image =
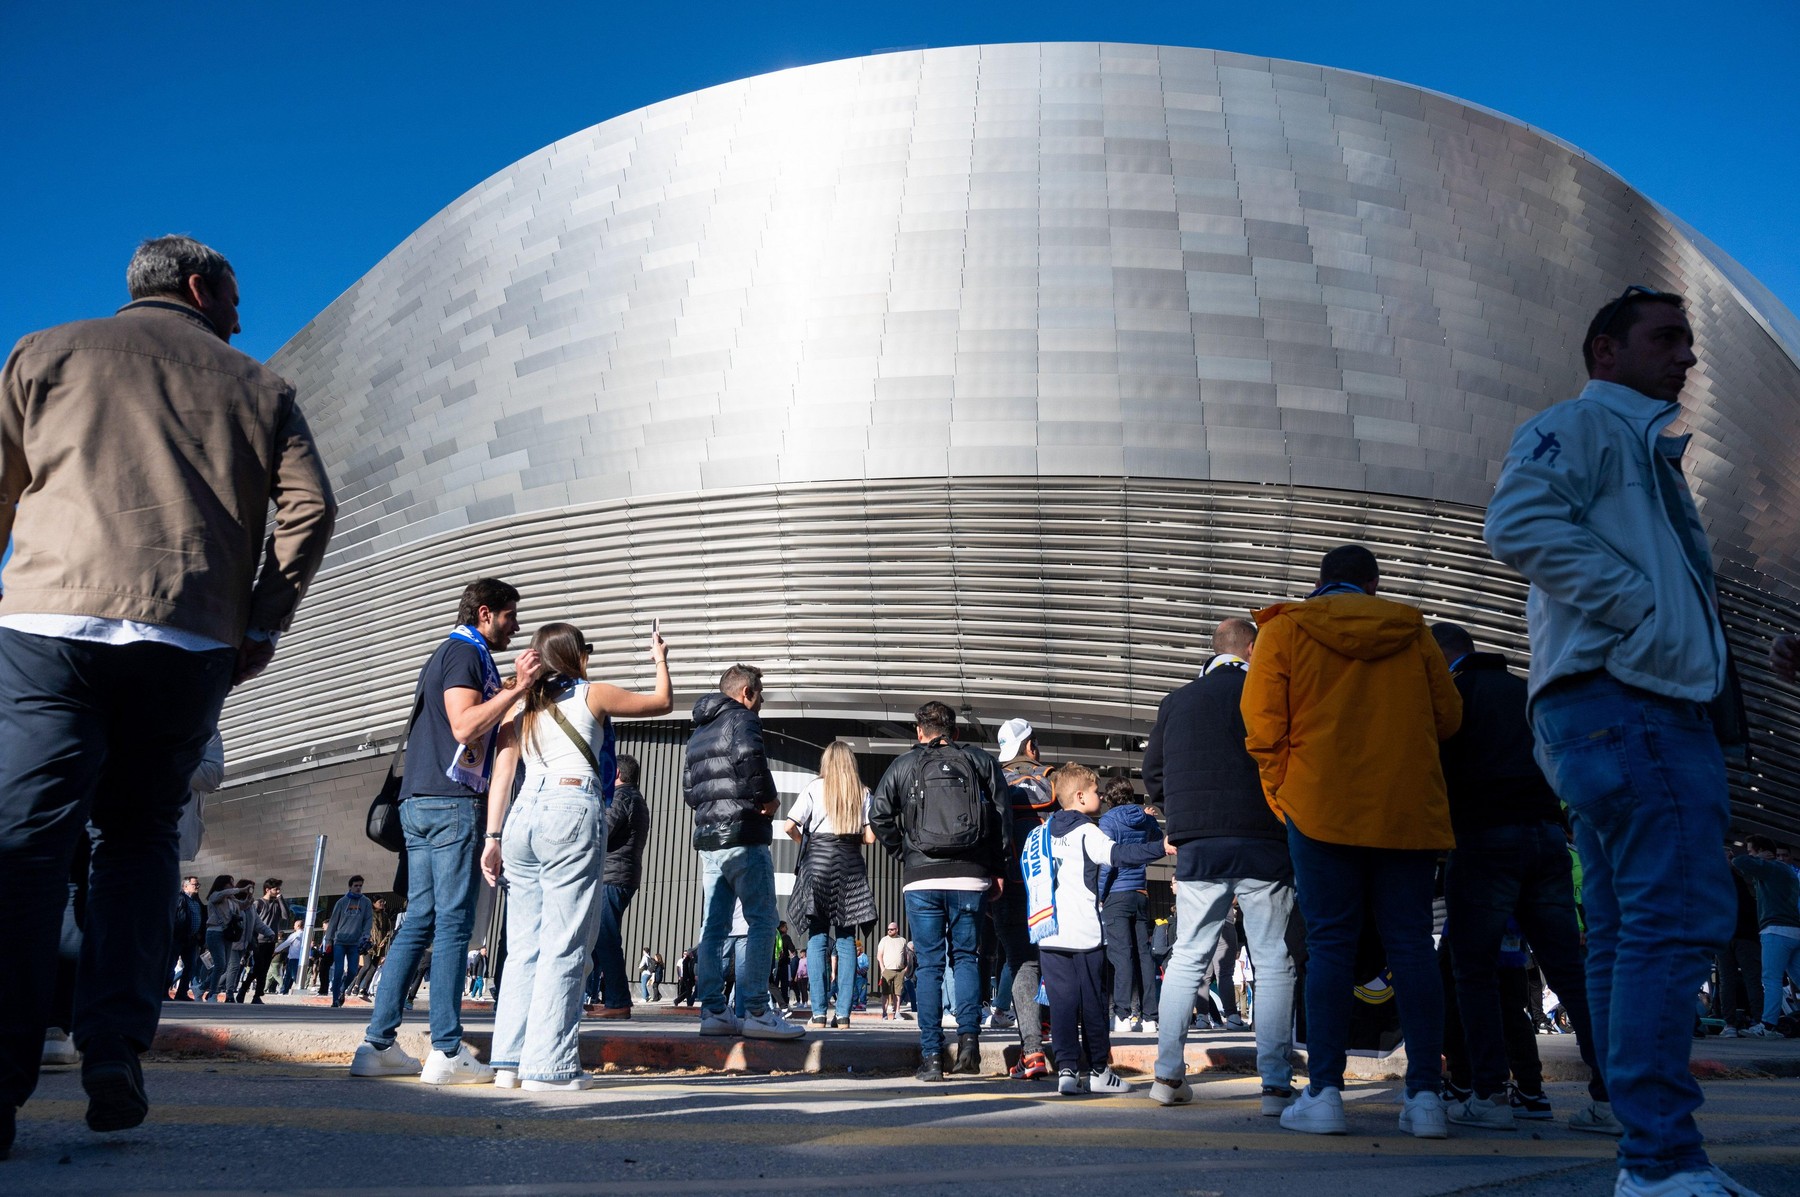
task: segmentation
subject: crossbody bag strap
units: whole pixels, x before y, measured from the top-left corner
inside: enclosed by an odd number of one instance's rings
[[[562,713],[557,705],[553,703],[549,708],[549,712],[558,725],[575,745],[594,773],[597,784],[601,778],[599,765],[589,745]]]
[[[404,762],[406,746],[421,714],[425,699],[425,695],[422,680],[415,694],[415,701],[410,715],[405,725],[397,748],[390,762],[388,777],[392,778],[396,769]]]

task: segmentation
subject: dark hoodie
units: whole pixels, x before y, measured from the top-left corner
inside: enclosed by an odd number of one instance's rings
[[[758,809],[778,797],[765,754],[758,716],[738,701],[718,691],[699,698],[691,714],[695,727],[685,751],[683,771],[683,800],[695,812],[694,849],[707,850],[771,844],[773,820]]]

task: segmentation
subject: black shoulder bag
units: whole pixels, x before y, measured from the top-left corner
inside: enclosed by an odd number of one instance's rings
[[[393,853],[399,853],[406,847],[399,811],[403,764],[406,746],[424,704],[424,692],[422,683],[416,693],[412,711],[403,731],[401,741],[390,764],[383,786],[369,806],[365,823],[365,832],[368,840]]]

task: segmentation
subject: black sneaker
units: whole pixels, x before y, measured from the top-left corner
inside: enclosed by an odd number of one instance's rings
[[[1446,1077],[1442,1082],[1440,1090],[1440,1097],[1446,1106],[1468,1101],[1474,1097],[1473,1089],[1458,1087]]]
[[[1543,1093],[1531,1094],[1525,1093],[1515,1085],[1509,1083],[1510,1103],[1514,1119],[1547,1121],[1555,1119],[1551,1103]]]
[[[84,1049],[81,1082],[90,1100],[85,1119],[91,1130],[104,1133],[134,1128],[144,1122],[148,1109],[141,1068],[136,1052],[115,1035],[92,1039]]]
[[[955,1061],[950,1071],[954,1074],[976,1076],[981,1075],[980,1051],[978,1034],[959,1035]]]
[[[925,1082],[938,1082],[944,1080],[944,1075],[941,1065],[941,1056],[937,1053],[927,1053],[922,1056],[921,1062],[915,1074],[916,1079]]]

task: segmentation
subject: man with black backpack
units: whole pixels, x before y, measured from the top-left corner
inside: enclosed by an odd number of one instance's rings
[[[944,973],[947,961],[954,977],[958,1042],[953,1073],[979,1075],[980,985],[978,947],[983,898],[990,889],[1003,893],[1002,875],[1010,843],[1006,784],[995,758],[980,749],[955,743],[956,714],[944,703],[933,701],[922,705],[915,714],[917,745],[895,760],[876,787],[870,806],[869,823],[882,846],[901,863],[908,924],[917,949],[917,1003],[922,1061],[916,1076],[922,1081],[942,1081],[942,1022]]]

